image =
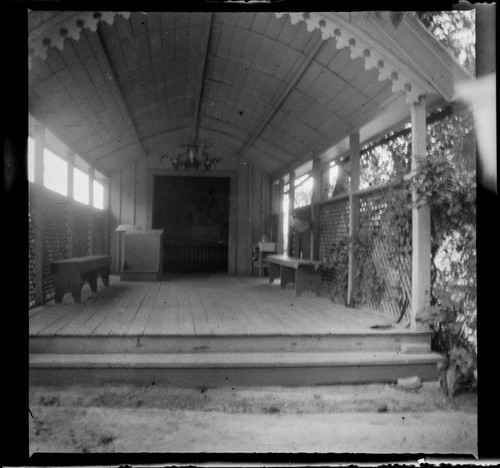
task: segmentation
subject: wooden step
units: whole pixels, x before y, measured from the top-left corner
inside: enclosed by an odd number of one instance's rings
[[[408,354],[393,351],[373,352],[357,352],[290,353],[192,353],[170,354],[30,354],[30,383],[35,384],[64,384],[92,382],[97,383],[122,383],[145,384],[160,383],[177,386],[236,386],[269,385],[309,385],[376,382],[392,382],[403,377],[418,376],[423,380],[437,380],[437,364],[442,358],[438,353]]]
[[[410,354],[424,354],[430,352],[431,350],[430,341],[429,343],[419,342],[408,342],[406,341],[401,343],[401,350],[403,353]]]
[[[307,334],[257,335],[169,335],[158,336],[150,335],[134,336],[104,335],[82,336],[31,336],[29,340],[29,353],[34,354],[40,353],[57,354],[71,353],[84,354],[128,353],[139,354],[172,353],[267,352],[329,352],[352,351],[401,351],[404,346],[410,347],[414,345],[430,352],[430,332],[413,333],[387,332],[385,333],[308,335]]]

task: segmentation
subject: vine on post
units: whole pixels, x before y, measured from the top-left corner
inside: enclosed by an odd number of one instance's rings
[[[408,318],[410,296],[403,280],[411,274],[411,210],[428,204],[431,214],[431,305],[420,318],[432,328],[432,348],[445,356],[441,379],[443,389],[450,397],[461,387],[474,385],[477,377],[476,362],[476,324],[477,320],[476,291],[476,220],[475,141],[471,114],[467,112],[453,113],[447,109],[440,118],[431,119],[428,128],[428,150],[425,157],[417,158],[416,168],[411,177],[402,177],[410,171],[411,155],[410,130],[401,132],[393,138],[386,138],[382,144],[368,146],[363,149],[361,179],[365,186],[388,183],[387,188],[362,197],[358,232],[355,238],[347,237],[331,245],[328,266],[337,272],[338,283],[334,293],[342,296],[347,304],[347,290],[348,252],[354,250],[356,257],[356,281],[358,285],[353,306],[363,304],[379,309],[383,301],[396,303],[400,312],[399,321]]]

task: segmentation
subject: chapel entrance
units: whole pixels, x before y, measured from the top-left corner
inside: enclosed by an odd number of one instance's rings
[[[230,179],[226,177],[176,176],[156,176],[154,188],[153,229],[163,229],[163,271],[169,273],[199,273],[228,272],[229,199]]]

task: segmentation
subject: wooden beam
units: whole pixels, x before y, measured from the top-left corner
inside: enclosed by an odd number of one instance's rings
[[[359,133],[354,133],[349,136],[350,156],[351,165],[349,197],[350,206],[349,223],[349,237],[354,241],[357,235],[359,224],[359,211],[360,207],[359,198],[355,193],[359,189],[360,173],[360,137]],[[353,305],[357,286],[356,262],[357,252],[353,245],[349,250],[348,277],[348,282],[347,301],[349,305]]]
[[[297,71],[292,77],[285,89],[278,95],[268,113],[256,128],[251,132],[251,136],[243,146],[236,156],[237,158],[241,158],[253,145],[267,127],[269,123],[283,104],[291,92],[307,70],[322,47],[325,43],[320,36],[318,40],[314,45]]]
[[[208,22],[208,27],[206,32],[205,45],[201,67],[200,80],[198,84],[197,96],[196,97],[194,118],[192,136],[192,144],[194,145],[196,142],[198,134],[200,114],[201,102],[205,85],[205,80],[209,50],[210,48],[212,34],[214,13],[210,11]]]
[[[319,239],[320,235],[319,216],[319,206],[318,204],[321,200],[322,181],[321,180],[321,161],[317,153],[313,153],[313,168],[312,170],[313,184],[311,204],[312,227],[311,238],[311,259],[315,260],[319,260]]]
[[[287,250],[289,255],[293,255],[293,248],[294,250],[293,241],[293,230],[289,223],[289,219],[294,209],[295,197],[295,172],[291,172],[289,178],[289,185],[288,198],[289,202],[288,217],[285,221],[289,225],[288,230],[288,243]]]
[[[411,318],[411,331],[417,331],[417,318],[424,308],[430,306],[431,270],[431,229],[430,210],[429,206],[422,206],[421,208],[412,208],[412,285]],[[412,171],[415,171],[417,167],[417,157],[426,157],[426,109],[425,98],[421,97],[419,103],[411,105],[412,150]],[[415,190],[412,195],[414,200],[417,198]]]

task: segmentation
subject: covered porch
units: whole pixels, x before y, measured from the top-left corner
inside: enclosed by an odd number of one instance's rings
[[[374,294],[368,278],[359,276],[360,253],[347,247],[335,260],[333,250],[355,238],[363,225],[377,230],[381,214],[392,207],[385,197],[392,183],[372,183],[363,178],[364,147],[392,132],[412,132],[405,177],[409,178],[426,150],[427,116],[453,101],[455,83],[471,78],[410,13],[404,13],[396,24],[387,13],[241,13],[207,12],[190,13],[30,12],[29,76],[30,90],[28,163],[30,183],[30,374],[33,381],[103,379],[157,380],[183,384],[328,383],[387,381],[411,375],[435,380],[440,356],[431,352],[430,333],[418,320],[430,300],[430,213],[427,206],[411,208],[407,248],[394,263],[389,263],[390,247],[378,241],[368,249],[374,277],[383,278],[387,294]],[[292,291],[253,276],[252,248],[262,240],[275,245],[275,252],[321,263],[321,295],[295,297]],[[111,286],[93,295],[85,284],[81,304],[74,304],[68,294],[61,304],[54,304],[53,261],[89,255],[111,255]],[[124,232],[163,232],[157,260],[157,282],[119,281],[126,267]],[[48,159],[59,163],[62,188],[49,187]],[[308,179],[312,186],[307,200],[298,200],[297,194]],[[139,260],[149,247],[135,250]],[[87,194],[79,200],[75,195],[79,189]],[[185,268],[196,274],[179,275]],[[216,263],[218,274],[209,271]]]

